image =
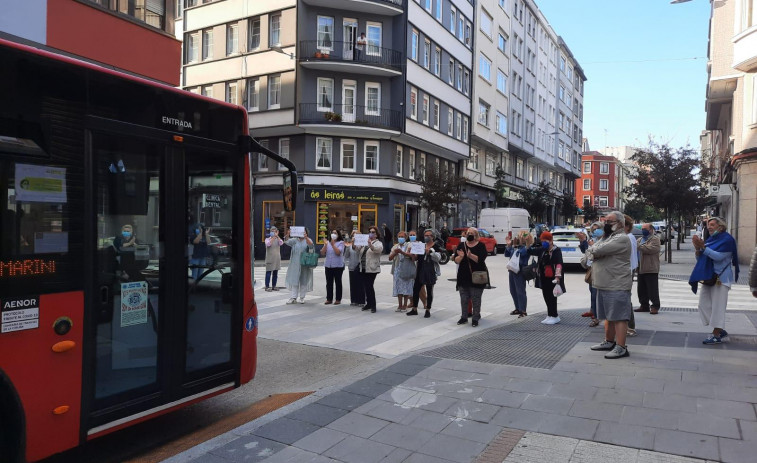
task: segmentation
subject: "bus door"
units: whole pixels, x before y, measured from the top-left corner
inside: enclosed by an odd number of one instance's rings
[[[232,231],[239,221],[234,200],[239,182],[236,178],[240,156],[231,151],[170,144],[155,138],[93,131],[92,138],[96,230],[95,283],[91,298],[95,321],[91,334],[93,363],[90,417],[86,427],[92,436],[109,430],[117,419],[137,418],[137,414],[163,406],[178,404],[189,395],[234,386],[237,341],[232,335],[240,331],[241,296],[234,278],[235,264],[241,251],[234,246]]]

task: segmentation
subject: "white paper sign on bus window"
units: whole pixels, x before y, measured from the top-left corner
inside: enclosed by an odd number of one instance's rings
[[[147,282],[143,281],[133,282],[121,283],[121,318],[120,323],[121,327],[147,323],[148,319],[148,293]]]
[[[15,164],[15,179],[14,183],[15,187],[16,201],[29,202],[63,203],[67,203],[66,180],[66,169],[58,167],[40,165],[20,164]]]

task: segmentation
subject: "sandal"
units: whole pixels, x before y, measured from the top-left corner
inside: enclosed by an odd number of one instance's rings
[[[521,313],[520,312],[518,318],[523,318],[527,316],[528,314],[525,312]]]
[[[589,326],[591,327],[595,327],[599,325],[599,320],[595,318],[593,318],[590,323]]]
[[[398,306],[395,311],[398,312],[402,312],[406,310],[406,308],[402,306]]]

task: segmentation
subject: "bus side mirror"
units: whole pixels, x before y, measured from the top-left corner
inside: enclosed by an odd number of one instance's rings
[[[283,186],[282,190],[284,209],[286,212],[294,211],[297,199],[297,171],[288,171],[283,173]]]

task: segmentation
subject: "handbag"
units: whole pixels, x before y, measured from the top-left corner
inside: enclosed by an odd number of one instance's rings
[[[706,280],[700,280],[700,283],[705,286],[715,286],[715,285],[720,283],[720,278],[719,280],[720,275],[725,272],[725,267],[724,270],[719,274],[713,273],[712,277]]]
[[[416,271],[416,267],[412,260],[406,258],[401,261],[398,270],[399,272],[398,277],[401,279],[406,280],[414,278]]]
[[[532,258],[531,262],[526,266],[521,269],[522,275],[526,281],[530,281],[535,279],[537,275],[537,271],[538,263]]]
[[[489,285],[489,277],[487,271],[472,271],[472,267],[469,260],[468,261],[469,268],[471,272],[471,279],[473,284],[478,285]]]
[[[514,253],[514,254],[510,259],[506,266],[507,270],[508,270],[516,274],[520,272],[520,263],[519,265],[520,257],[520,250],[519,250]]]
[[[591,280],[592,274],[592,267],[589,267],[585,274],[584,281],[588,284],[592,284],[592,278]]]
[[[300,259],[300,263],[302,267],[309,268],[316,267],[318,263],[318,255],[314,252],[307,251],[302,253]]]

